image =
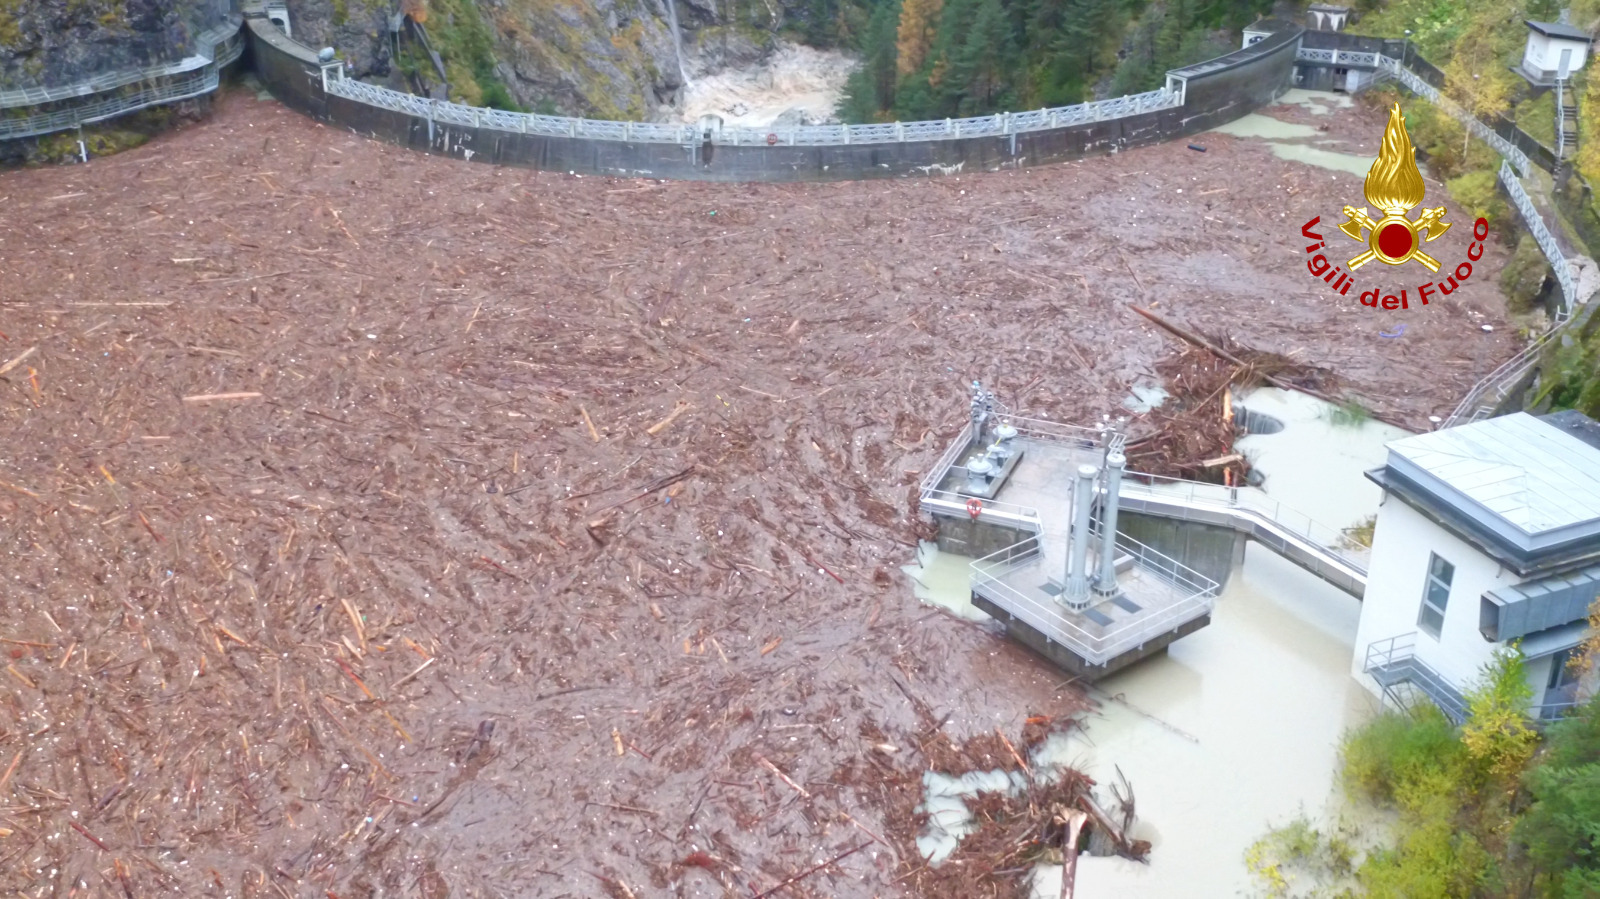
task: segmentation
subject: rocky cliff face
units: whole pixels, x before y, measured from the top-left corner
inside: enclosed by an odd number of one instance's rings
[[[432,62],[402,40],[399,55],[390,32],[391,15],[403,9],[422,21],[445,65],[452,99],[482,105],[514,105],[527,110],[615,119],[658,120],[679,95],[686,69],[690,75],[756,62],[771,50],[776,32],[804,0],[676,0],[675,8],[666,0],[395,0],[288,0],[295,37],[313,46],[333,45],[353,62],[357,76],[405,87],[413,75],[438,81]],[[679,26],[679,43],[674,43],[673,18]]]
[[[213,0],[0,0],[0,89],[67,85],[106,73],[178,60],[195,52],[194,39],[199,32],[221,21],[222,12]]]

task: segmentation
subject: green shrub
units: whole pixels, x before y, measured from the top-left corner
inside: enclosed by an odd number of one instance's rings
[[[1445,808],[1445,797],[1435,797],[1428,814],[1406,827],[1396,848],[1371,853],[1358,871],[1358,881],[1369,899],[1457,899],[1477,895],[1481,884],[1491,876],[1492,862],[1486,850],[1473,835],[1456,826],[1453,817],[1454,808]]]
[[[1593,419],[1600,420],[1600,375],[1590,379],[1583,387],[1572,407]]]
[[[1531,97],[1516,106],[1514,110],[1515,123],[1522,130],[1545,145],[1554,148],[1556,141],[1555,121],[1557,112],[1555,104],[1555,96],[1553,91],[1546,91],[1535,97]]]
[[[1510,214],[1509,208],[1499,193],[1497,173],[1492,170],[1475,170],[1458,176],[1446,182],[1446,188],[1461,209],[1472,219],[1482,217],[1493,223],[1499,225],[1507,222]]]
[[[520,111],[520,108],[511,96],[506,86],[498,80],[494,80],[483,86],[482,91],[482,106],[510,111]]]
[[[1490,661],[1484,666],[1479,684],[1465,694],[1469,715],[1462,728],[1462,743],[1481,774],[1507,782],[1515,780],[1531,758],[1540,737],[1530,726],[1528,711],[1533,691],[1527,681],[1524,659],[1519,648],[1502,646],[1495,649]]]
[[[1339,427],[1359,427],[1372,419],[1372,411],[1357,398],[1347,398],[1338,405],[1326,411],[1326,417],[1330,424]]]
[[[1392,804],[1414,792],[1413,785],[1425,778],[1430,770],[1455,767],[1464,756],[1464,750],[1456,736],[1454,727],[1437,708],[1425,703],[1408,713],[1386,712],[1359,729],[1346,733],[1341,750],[1343,783],[1352,796]]]
[[[17,18],[23,6],[24,0],[0,0],[0,47],[21,47],[23,40],[21,28]]]
[[[1302,815],[1282,827],[1272,829],[1245,852],[1246,868],[1270,897],[1324,896],[1348,882],[1355,869],[1355,849],[1341,832],[1323,834]]]
[[[1565,345],[1558,345],[1544,360],[1544,381],[1532,405],[1541,406],[1547,402],[1552,410],[1575,408],[1592,416],[1600,410],[1600,371],[1600,330]],[[1590,324],[1600,323],[1600,317],[1593,317]]]
[[[429,34],[445,63],[452,90],[464,102],[477,106],[487,106],[515,111],[521,111],[497,72],[493,30],[480,14],[476,0],[434,0],[429,19]]]
[[[1525,313],[1532,310],[1550,270],[1547,262],[1535,239],[1525,232],[1519,239],[1511,259],[1507,263],[1500,276],[1500,285],[1508,301],[1508,308],[1514,313]]]
[[[1370,549],[1372,545],[1376,521],[1376,515],[1369,515],[1342,531],[1339,544],[1345,549]]]

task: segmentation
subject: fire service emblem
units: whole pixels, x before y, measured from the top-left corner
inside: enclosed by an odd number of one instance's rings
[[[1446,211],[1443,206],[1428,209],[1414,222],[1407,214],[1423,200],[1425,188],[1399,106],[1397,102],[1391,109],[1379,156],[1367,173],[1364,193],[1368,202],[1386,214],[1376,223],[1368,216],[1366,206],[1357,209],[1347,205],[1342,209],[1348,220],[1338,229],[1355,241],[1368,243],[1368,249],[1347,262],[1352,272],[1374,258],[1391,265],[1399,265],[1414,259],[1433,272],[1439,271],[1440,263],[1420,249],[1423,240],[1430,242],[1443,235],[1452,225],[1443,221]],[[1369,234],[1363,238],[1363,229]]]
[[[1422,247],[1444,235],[1453,225],[1444,219],[1448,211],[1442,206],[1426,209],[1414,220],[1409,213],[1423,202],[1426,189],[1398,102],[1391,109],[1380,150],[1365,179],[1364,196],[1383,216],[1375,220],[1365,207],[1343,206],[1346,221],[1337,230],[1367,248],[1345,262],[1348,271],[1326,258],[1334,254],[1321,234],[1313,230],[1321,221],[1319,215],[1302,227],[1302,236],[1316,242],[1307,246],[1309,272],[1346,296],[1354,282],[1351,273],[1375,259],[1392,267],[1415,261],[1432,273],[1439,273],[1442,264]],[[1442,280],[1389,294],[1378,288],[1359,293],[1362,305],[1392,309],[1408,309],[1412,297],[1428,306],[1431,297],[1451,294],[1472,274],[1472,263],[1482,258],[1483,244],[1489,233],[1487,220],[1479,217],[1473,224],[1473,240],[1464,260]]]

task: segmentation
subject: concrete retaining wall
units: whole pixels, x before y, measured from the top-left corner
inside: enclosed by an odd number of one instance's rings
[[[1125,509],[1118,516],[1118,533],[1143,543],[1225,587],[1233,570],[1242,562],[1247,536],[1231,528],[1194,522],[1189,522],[1132,512]]]
[[[937,545],[940,551],[975,558],[981,558],[1021,542],[1034,535],[1032,531],[995,524],[991,522],[976,522],[965,516],[950,516],[934,514],[933,518],[938,527]]]
[[[1270,102],[1288,86],[1300,30],[1281,33],[1239,52],[1168,75],[1183,84],[1185,101],[1180,107],[1054,129],[1009,135],[853,145],[807,146],[736,146],[707,143],[680,145],[515,133],[484,127],[442,126],[420,116],[379,108],[325,93],[314,52],[286,38],[262,16],[251,15],[245,20],[257,75],[273,95],[292,108],[367,136],[424,151],[476,161],[578,173],[714,181],[799,181],[838,180],[983,171],[1065,161],[1183,137],[1232,120]]]
[[[322,88],[322,78],[316,52],[289,38],[266,18],[264,10],[247,8],[244,21],[247,44],[247,59],[259,79],[279,101],[295,110],[320,119],[328,119],[328,98]]]

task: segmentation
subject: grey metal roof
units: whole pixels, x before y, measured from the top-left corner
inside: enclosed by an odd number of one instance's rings
[[[1393,441],[1389,445],[1389,467],[1411,478],[1437,497],[1527,547],[1600,533],[1600,451],[1564,429],[1523,412]]]
[[[1592,42],[1593,38],[1586,32],[1569,24],[1540,22],[1532,20],[1525,20],[1525,24],[1530,28],[1550,37],[1587,42]]]

